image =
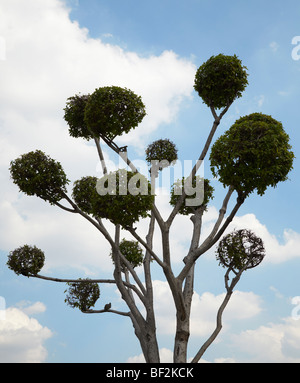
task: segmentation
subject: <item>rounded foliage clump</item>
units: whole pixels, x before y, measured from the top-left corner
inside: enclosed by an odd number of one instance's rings
[[[131,226],[141,218],[145,218],[149,216],[148,212],[152,209],[154,198],[151,192],[151,185],[147,179],[139,173],[133,173],[122,168],[99,179],[97,183],[97,192],[98,194],[94,201],[93,208],[94,214],[100,217],[109,219],[115,224],[119,224],[124,227]]]
[[[69,182],[60,163],[52,159],[40,150],[30,152],[11,162],[10,171],[13,182],[18,185],[21,191],[28,195],[35,195],[43,199],[48,201],[52,204],[59,201],[63,198],[63,194],[66,193],[66,186]]]
[[[146,114],[144,105],[140,96],[138,96],[130,90],[114,86],[109,87],[103,87],[96,89],[94,93],[90,95],[85,110],[85,123],[93,134],[98,137],[102,135],[109,139],[112,139],[117,136],[127,133],[132,129],[136,128],[138,124],[142,121]]]
[[[37,275],[44,265],[45,260],[45,256],[42,250],[38,249],[35,245],[34,247],[27,245],[23,245],[25,246],[20,247],[9,253],[7,263],[8,267],[12,270],[18,275],[20,274],[26,276]]]
[[[153,164],[153,161],[157,161],[161,167],[166,167],[175,163],[178,158],[177,154],[178,152],[176,146],[173,142],[168,139],[160,139],[155,141],[148,146],[146,150],[146,160],[150,165]]]
[[[69,127],[69,135],[76,138],[81,137],[89,140],[93,137],[91,132],[88,128],[84,118],[86,105],[90,95],[75,95],[75,96],[68,98],[65,110],[64,119],[68,123]]]
[[[229,268],[235,271],[238,271],[244,268],[245,270],[255,267],[261,263],[265,255],[265,250],[262,239],[258,237],[251,231],[246,229],[235,231],[225,236],[219,243],[216,253],[217,259],[222,266]]]
[[[69,289],[64,292],[68,292],[65,301],[70,307],[75,308],[79,308],[83,312],[88,310],[95,305],[100,296],[100,290],[98,284],[94,282],[89,282],[89,279],[84,279],[86,280],[79,279],[78,282],[68,283]]]
[[[219,138],[212,147],[210,157],[211,165],[211,169],[214,176],[218,176],[222,183],[227,186],[233,186],[237,192],[247,196],[256,189],[259,195],[263,195],[268,186],[275,187],[278,182],[286,180],[289,172],[292,168],[294,156],[289,143],[289,136],[284,130],[281,123],[269,116],[259,113],[253,113],[253,114],[243,117],[236,121],[234,125]]]
[[[133,268],[137,267],[142,265],[143,261],[143,251],[138,242],[136,241],[132,241],[124,239],[123,239],[119,245],[119,249],[122,254],[131,264]],[[127,267],[123,264],[120,265],[124,271]],[[111,256],[113,259],[113,256],[111,252]]]
[[[184,177],[180,180],[177,180],[174,184],[171,190],[171,194],[170,205],[175,206],[183,193],[183,189],[187,194],[183,203],[180,208],[179,213],[185,215],[193,214],[200,208],[206,209],[209,202],[213,197],[214,188],[210,184],[209,179],[204,179],[199,176],[195,176],[192,181],[192,186]]]
[[[93,177],[84,177],[74,183],[73,194],[73,198],[80,209],[91,215],[111,220],[115,224],[119,224],[124,227],[130,226],[141,218],[146,218],[152,208],[154,197],[151,193],[151,186],[146,177],[138,173],[129,172],[124,169],[121,169],[106,175],[100,179]]]
[[[133,268],[134,268],[141,265],[143,261],[143,251],[142,249],[137,241],[131,241],[123,239],[120,244],[119,247],[120,251],[131,264],[132,264]]]
[[[93,208],[93,204],[98,195],[96,189],[97,181],[97,177],[88,176],[74,182],[73,191],[72,195],[77,206],[83,211],[88,214],[93,215],[94,211]]]
[[[242,62],[236,55],[232,56],[228,56],[221,54],[213,56],[200,66],[196,73],[194,88],[207,106],[211,106],[218,109],[228,106],[237,98],[241,97],[242,93],[248,84],[247,77],[246,67],[242,66]]]

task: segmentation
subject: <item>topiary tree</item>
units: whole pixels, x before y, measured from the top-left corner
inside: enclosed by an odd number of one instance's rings
[[[141,122],[145,114],[145,108],[141,98],[128,89],[117,87],[105,87],[96,89],[92,95],[77,95],[68,99],[65,111],[65,119],[72,137],[95,141],[103,172],[102,178],[86,176],[74,182],[72,198],[67,194],[66,187],[69,182],[60,164],[40,151],[30,152],[11,162],[10,170],[13,181],[24,194],[37,196],[66,211],[80,215],[91,223],[110,244],[113,270],[112,279],[80,279],[72,280],[47,277],[39,274],[44,262],[43,251],[26,245],[9,253],[8,266],[18,274],[59,282],[68,282],[66,302],[73,308],[78,308],[85,313],[110,313],[124,316],[131,320],[145,358],[146,362],[159,362],[160,358],[156,328],[156,318],[154,306],[153,283],[151,273],[153,264],[161,268],[169,285],[176,311],[176,331],[174,335],[174,362],[187,362],[190,331],[190,316],[194,290],[195,266],[201,256],[217,243],[216,258],[220,265],[226,269],[225,276],[226,295],[217,313],[216,328],[191,361],[197,363],[222,329],[222,314],[232,295],[234,288],[245,271],[259,265],[265,254],[263,241],[247,229],[232,232],[222,237],[238,211],[250,194],[255,191],[262,196],[268,188],[286,180],[293,164],[294,155],[289,144],[289,138],[281,123],[269,116],[259,113],[253,113],[237,120],[230,129],[218,138],[212,146],[209,158],[212,172],[227,190],[215,224],[206,238],[200,240],[202,219],[213,196],[214,189],[209,180],[196,175],[200,165],[206,157],[219,124],[233,102],[240,97],[248,84],[246,68],[238,57],[221,55],[212,57],[197,69],[194,88],[212,113],[213,123],[202,151],[190,175],[175,182],[170,191],[170,203],[172,210],[167,220],[163,219],[156,205],[155,180],[159,172],[177,160],[178,151],[174,143],[168,139],[157,140],[146,148],[146,160],[150,166],[150,183],[146,175],[141,175],[129,159],[127,147],[120,148],[114,140],[116,136],[127,133]],[[171,261],[170,230],[177,214],[189,216],[193,224],[190,246],[182,256],[182,268],[176,276]],[[117,311],[107,302],[101,310],[92,308],[100,301],[100,284],[115,284],[129,311]],[[125,161],[126,168],[109,173],[102,152],[103,142]],[[161,253],[157,253],[153,244],[155,229],[160,231]],[[148,231],[145,239],[140,235],[139,224],[140,220],[148,220]],[[113,224],[115,229],[113,236],[106,227],[107,219]],[[232,208],[227,214],[228,204],[232,198],[236,198]],[[120,241],[121,234],[130,237]]]

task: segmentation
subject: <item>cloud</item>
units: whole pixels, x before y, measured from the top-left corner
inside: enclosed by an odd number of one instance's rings
[[[23,302],[19,302],[17,306],[22,312],[29,316],[42,313],[46,311],[46,307],[44,303],[40,302],[36,302],[32,304],[30,303],[32,302],[25,301],[21,301]]]
[[[246,354],[245,359],[241,357],[239,361],[251,362],[278,363],[300,363],[300,321],[289,317],[283,319],[281,323],[277,324],[271,323],[266,326],[261,326],[254,330],[247,330],[237,335],[233,335],[233,345],[241,352]]]
[[[0,321],[0,359],[2,363],[41,363],[45,361],[47,357],[47,351],[44,344],[46,340],[52,337],[53,333],[48,328],[43,326],[34,318],[30,317],[33,313],[36,313],[38,309],[41,310],[43,304],[38,302],[29,308],[27,314],[22,310],[11,307],[6,310],[5,320]]]
[[[161,124],[173,121],[176,117],[180,103],[186,97],[191,97],[196,66],[189,61],[181,58],[171,51],[164,51],[158,56],[141,57],[135,52],[126,51],[118,46],[105,43],[98,39],[89,38],[87,29],[80,27],[77,22],[71,22],[68,10],[60,0],[46,0],[42,3],[37,0],[29,0],[25,5],[16,0],[3,0],[0,9],[6,16],[6,22],[0,25],[0,33],[5,39],[7,47],[7,60],[1,64],[1,81],[3,85],[0,96],[3,121],[11,133],[20,133],[18,143],[22,146],[20,141],[47,142],[48,148],[60,141],[66,124],[62,121],[63,108],[67,98],[78,92],[87,93],[93,92],[96,87],[111,85],[116,85],[129,88],[141,95],[146,105],[148,115],[142,125],[131,135],[121,140],[131,142],[131,145],[140,144],[142,140]],[[17,119],[24,123],[11,126]],[[53,126],[47,128],[47,121]],[[26,121],[30,126],[25,127]],[[71,147],[71,138],[68,143]]]

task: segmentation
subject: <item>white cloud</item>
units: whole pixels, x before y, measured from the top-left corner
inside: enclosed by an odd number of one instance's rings
[[[40,363],[45,361],[47,357],[47,351],[44,344],[46,340],[50,338],[53,334],[47,327],[43,327],[35,318],[29,317],[30,313],[26,314],[23,310],[11,307],[6,310],[5,320],[0,321],[0,360],[4,363]],[[41,310],[41,303],[39,302],[31,307],[31,311],[36,313],[37,309]]]
[[[282,323],[277,324],[271,323],[266,326],[261,326],[254,330],[248,330],[233,336],[233,343],[235,347],[247,355],[244,360],[240,360],[238,361],[274,363],[300,363],[300,321],[289,317],[282,320]]]
[[[17,306],[22,312],[29,316],[45,312],[46,311],[46,307],[44,303],[40,302],[36,302],[32,304],[29,304],[32,302],[25,301],[21,301],[23,302],[19,302],[19,303]]]

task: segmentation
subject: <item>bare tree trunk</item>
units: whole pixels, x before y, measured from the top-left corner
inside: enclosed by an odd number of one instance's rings
[[[177,312],[177,323],[173,357],[174,363],[187,363],[187,351],[188,343],[190,335],[190,322],[191,306],[194,287],[194,265],[189,272],[187,277],[183,294],[185,303],[185,318],[182,317],[182,313]]]
[[[183,292],[183,296],[185,308],[185,317],[183,318],[181,314],[177,310],[177,324],[175,340],[174,349],[174,355],[173,357],[174,363],[187,363],[187,351],[188,343],[190,335],[190,323],[191,307],[194,290],[194,280],[195,262],[189,271],[186,278]],[[201,231],[202,222],[202,218],[204,210],[202,209],[197,212],[191,217],[194,227],[193,231],[193,235],[190,248],[190,252],[197,248],[199,244]]]
[[[131,316],[132,322],[135,329],[135,333],[140,343],[141,347],[146,363],[160,363],[159,347],[158,346],[156,334],[156,329],[151,328],[146,322],[142,329],[140,327],[133,316]]]

